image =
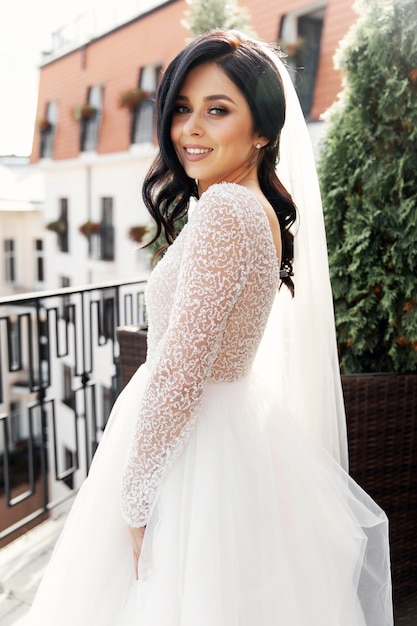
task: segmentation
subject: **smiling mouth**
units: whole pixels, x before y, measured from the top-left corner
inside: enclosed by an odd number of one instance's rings
[[[186,153],[192,155],[199,155],[206,154],[212,151],[212,149],[208,148],[185,148]]]

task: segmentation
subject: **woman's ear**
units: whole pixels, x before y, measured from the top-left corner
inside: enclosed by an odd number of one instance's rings
[[[256,136],[258,137],[255,137],[254,147],[259,150],[264,147],[269,143],[269,141],[266,137],[260,136]]]

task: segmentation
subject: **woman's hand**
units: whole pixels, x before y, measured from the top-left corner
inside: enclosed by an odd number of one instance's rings
[[[144,527],[135,528],[130,526],[128,526],[129,531],[131,536],[135,573],[136,580],[138,580],[138,564],[142,548],[143,541],[146,528],[146,526]]]

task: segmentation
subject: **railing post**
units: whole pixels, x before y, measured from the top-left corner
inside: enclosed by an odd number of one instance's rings
[[[40,434],[41,438],[40,457],[42,491],[42,507],[45,512],[48,510],[49,497],[48,474],[48,426],[47,413],[45,409],[45,388],[40,387],[37,394],[37,398],[40,409],[41,425],[41,430]]]

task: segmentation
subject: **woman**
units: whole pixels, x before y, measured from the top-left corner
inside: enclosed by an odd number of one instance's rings
[[[167,68],[158,93],[158,133],[160,153],[144,184],[144,198],[160,232],[163,228],[172,244],[150,278],[146,297],[149,315],[148,358],[119,397],[89,474],[76,500],[29,617],[28,624],[147,626],[374,626],[392,625],[386,517],[344,472],[345,445],[331,309],[321,216],[304,212],[318,193],[313,164],[299,133],[305,127],[287,75],[267,47],[233,32],[215,31],[192,42]],[[295,275],[292,279],[294,203],[275,174],[287,99],[282,171],[302,213],[295,240]],[[199,201],[183,231],[175,238],[174,221],[186,212],[192,197]],[[278,376],[271,385],[253,368],[256,354],[258,372],[278,362]],[[309,323],[297,329],[295,345],[293,330],[308,306]],[[312,263],[319,274],[305,282]],[[308,176],[298,174],[307,166]],[[311,288],[320,284],[319,295]]]

